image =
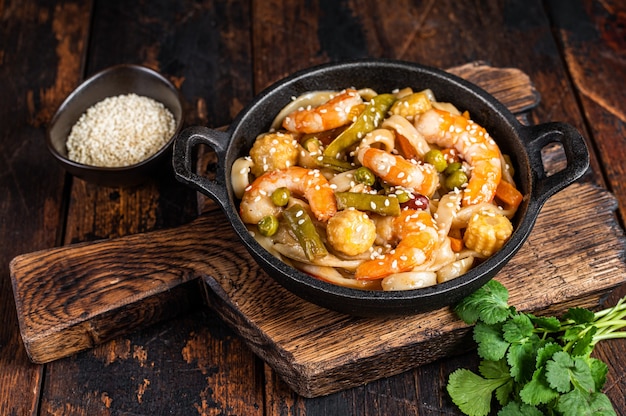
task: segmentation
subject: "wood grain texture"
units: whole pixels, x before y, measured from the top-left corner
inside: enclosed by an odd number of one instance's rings
[[[119,313],[109,319],[119,327],[137,328],[117,338],[104,319],[96,328],[101,341],[111,335],[115,338],[86,352],[46,364],[40,409],[41,414],[101,415],[120,414],[210,414],[229,413],[254,415],[263,410],[259,361],[249,350],[214,314],[184,312],[197,309],[196,301],[200,299],[196,284],[191,282],[146,299],[149,307],[145,312],[119,306]],[[94,3],[93,18],[82,21],[89,26],[89,53],[82,56],[85,77],[111,65],[123,62],[141,64],[158,70],[178,87],[183,98],[186,124],[223,125],[230,121],[253,94],[249,28],[250,15],[248,2],[214,1],[202,2],[186,1],[164,1],[141,2],[131,1],[108,1]],[[133,189],[104,188],[73,179],[63,199],[67,205],[62,239],[56,244],[67,244],[113,238],[186,224],[198,215],[196,194],[175,180],[167,163],[163,171],[151,181]],[[168,320],[168,326],[153,325],[144,330],[136,327],[162,319]],[[164,308],[150,309],[160,304]]]
[[[269,363],[296,392],[307,397],[325,395],[395,374],[451,354],[458,353],[470,347],[465,336],[467,329],[448,308],[408,317],[377,319],[354,318],[326,310],[300,300],[263,276],[249,276],[222,278],[206,277],[210,305],[247,340],[252,350]],[[609,194],[593,186],[574,184],[555,196],[547,203],[528,241],[516,256],[496,277],[508,288],[511,294],[510,301],[520,309],[534,312],[560,314],[570,306],[597,307],[611,290],[624,283],[624,236],[614,219],[615,199]],[[573,201],[579,201],[598,215],[590,219],[586,212],[572,208]],[[600,259],[598,253],[607,254]]]
[[[479,60],[501,68],[518,68],[532,80],[542,102],[523,116],[525,122],[567,121],[583,132],[602,159],[601,164],[592,153],[592,167],[585,179],[594,183],[606,182],[619,204],[618,219],[624,220],[622,165],[624,125],[615,113],[626,102],[620,65],[623,60],[623,5],[616,1],[579,0],[557,1],[522,0],[474,2],[397,0],[392,7],[374,0],[244,1],[121,1],[92,2],[27,0],[0,2],[0,91],[4,92],[0,112],[0,189],[4,190],[0,203],[0,259],[6,267],[0,274],[0,352],[0,413],[13,415],[210,414],[257,415],[427,415],[460,414],[444,392],[448,374],[460,367],[477,368],[475,352],[457,355],[323,397],[306,398],[294,392],[271,367],[262,363],[220,317],[206,308],[120,336],[84,352],[42,366],[30,363],[20,337],[7,262],[16,255],[57,245],[112,238],[186,224],[196,216],[194,194],[172,182],[167,172],[144,189],[116,195],[116,190],[98,189],[76,180],[69,183],[42,146],[45,123],[56,106],[81,78],[109,65],[122,62],[143,63],[164,73],[183,91],[188,124],[227,125],[256,92],[285,75],[313,64],[363,57],[397,58],[445,68]],[[606,390],[620,415],[626,414],[623,362],[626,340],[598,344],[595,351],[610,364]],[[609,303],[626,294],[624,285],[608,296]],[[195,289],[195,281],[181,286]]]
[[[133,310],[132,321],[142,324],[142,313],[153,319],[151,303],[144,300],[169,291],[180,284],[202,275],[209,289],[206,293],[210,306],[245,339],[252,350],[272,366],[297,393],[309,397],[327,394],[392,375],[462,350],[467,329],[448,309],[402,318],[371,319],[355,318],[332,312],[303,301],[280,287],[260,269],[237,241],[233,231],[223,227],[224,218],[220,211],[214,211],[185,226],[98,242],[58,248],[16,257],[11,265],[22,332],[29,353],[36,361],[45,362],[91,347],[98,341],[110,339],[110,330],[116,337],[133,328],[115,325],[130,319],[110,319]],[[511,302],[524,310],[558,313],[573,305],[596,307],[611,289],[623,283],[624,237],[614,221],[615,200],[608,193],[592,186],[575,184],[553,197],[546,205],[527,243],[497,276],[511,291]],[[586,210],[575,209],[574,200],[597,213],[589,219]],[[175,312],[171,305],[157,305],[153,309]],[[71,342],[74,348],[58,340]]]
[[[0,115],[0,221],[0,326],[0,415],[35,415],[40,397],[40,387],[45,376],[44,368],[29,361],[20,336],[8,264],[13,257],[24,252],[47,248],[59,243],[63,221],[63,194],[65,175],[49,155],[44,143],[45,124],[66,95],[75,87],[82,70],[81,54],[85,51],[89,27],[80,23],[89,20],[91,5],[90,1],[46,2],[25,0],[18,5],[0,1],[0,89],[2,96]]]

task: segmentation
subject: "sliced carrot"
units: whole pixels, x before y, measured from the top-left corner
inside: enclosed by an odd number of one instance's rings
[[[505,204],[507,208],[517,209],[519,205],[523,199],[523,195],[516,189],[514,185],[506,181],[501,180],[497,187],[496,192],[496,198]]]
[[[463,247],[463,240],[459,238],[451,237],[449,235],[448,239],[449,237],[451,244],[451,248],[454,252],[458,252],[462,251]]]
[[[403,157],[407,159],[412,159],[417,158],[417,153],[415,149],[408,139],[400,134],[396,134],[396,146]]]

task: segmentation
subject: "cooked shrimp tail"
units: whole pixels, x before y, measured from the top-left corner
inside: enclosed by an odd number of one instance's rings
[[[349,89],[337,95],[325,103],[313,108],[306,108],[297,110],[286,116],[283,121],[282,126],[289,131],[296,133],[317,133],[343,126],[349,123],[355,115],[352,110],[363,103],[362,99],[357,90]]]
[[[395,234],[401,239],[395,249],[381,257],[363,262],[356,270],[354,278],[362,280],[372,280],[384,278],[392,274],[409,271],[427,261],[432,255],[438,244],[438,237],[433,220],[429,213],[425,211],[406,210],[398,217],[394,218],[393,225]]]
[[[320,221],[326,221],[336,213],[337,207],[334,193],[327,180],[320,172],[314,169],[309,169],[293,166],[286,169],[270,171],[257,178],[245,191],[240,206],[240,215],[245,223],[256,224],[264,217],[270,215],[276,215],[283,209],[274,204],[271,199],[272,193],[278,189],[283,187],[288,189],[295,194],[303,196],[307,200],[314,215]]]
[[[484,128],[463,115],[456,115],[446,111],[435,109],[431,109],[420,116],[416,123],[416,128],[429,143],[445,148],[455,149],[462,158],[471,166],[469,182],[463,192],[462,204],[465,206],[477,204],[483,202],[492,202],[502,175],[500,150],[495,142]]]
[[[439,175],[433,165],[414,162],[406,159],[401,156],[392,154],[376,148],[366,148],[360,150],[358,154],[358,159],[361,164],[369,168],[379,177],[392,185],[409,188],[420,194],[428,196],[432,196],[439,186]]]

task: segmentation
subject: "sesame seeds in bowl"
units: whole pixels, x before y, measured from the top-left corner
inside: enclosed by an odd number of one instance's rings
[[[178,92],[168,80],[151,69],[136,65],[118,65],[101,71],[87,80],[69,95],[56,112],[48,126],[47,137],[48,148],[56,159],[69,173],[84,180],[105,186],[135,186],[154,176],[156,169],[170,152],[174,137],[183,125],[182,104]]]

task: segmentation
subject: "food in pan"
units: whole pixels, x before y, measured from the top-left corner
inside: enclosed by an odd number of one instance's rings
[[[237,160],[232,167],[232,183],[235,194],[240,200],[240,216],[250,231],[264,248],[290,265],[317,278],[339,285],[367,290],[407,290],[431,286],[460,276],[499,250],[513,233],[512,219],[524,196],[517,190],[508,156],[502,154],[496,142],[483,127],[472,121],[467,111],[461,112],[450,103],[438,102],[431,90],[416,91],[406,88],[389,93],[378,93],[370,89],[334,91],[313,91],[296,98],[278,114],[270,130],[257,137],[248,155]]]

